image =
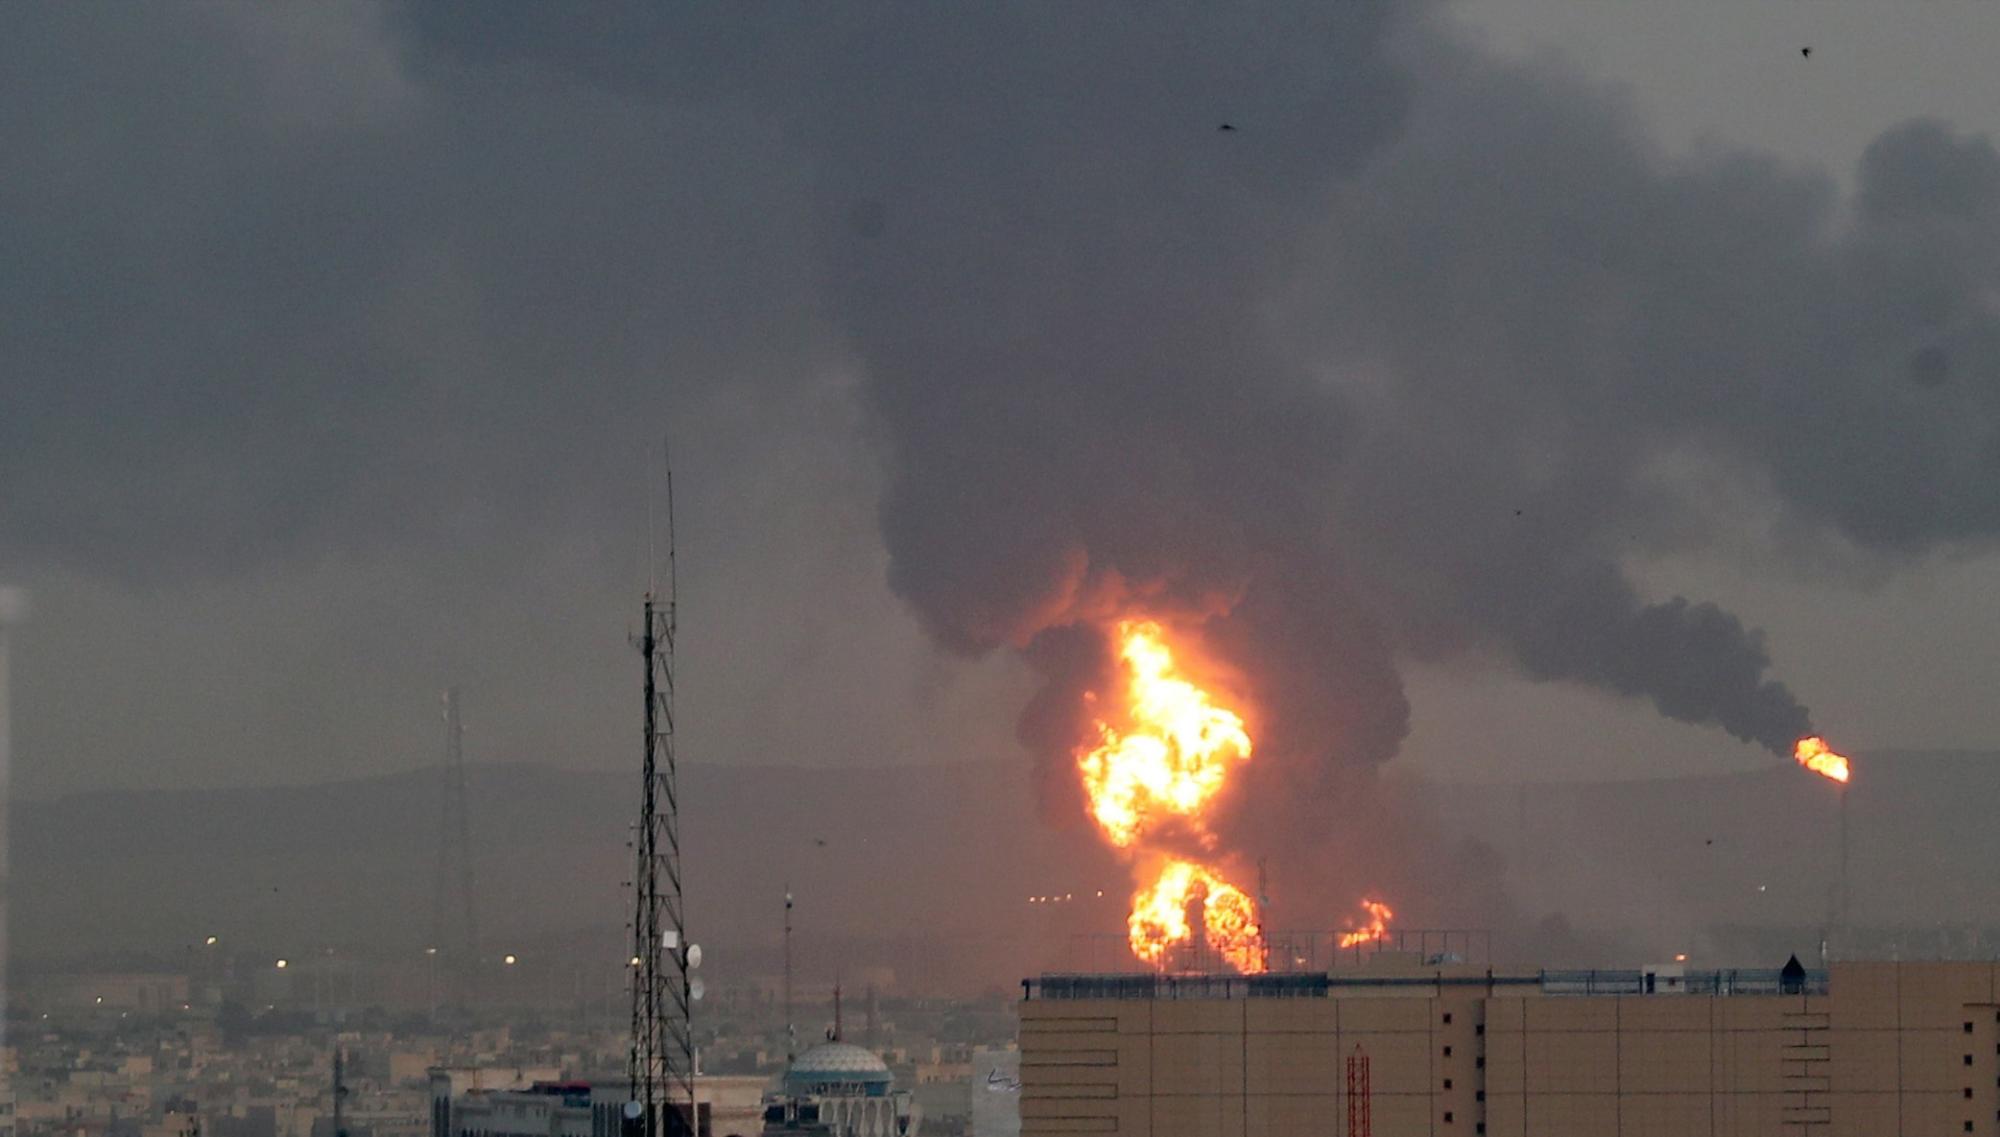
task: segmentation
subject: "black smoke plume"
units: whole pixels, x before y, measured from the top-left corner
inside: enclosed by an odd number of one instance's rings
[[[2000,519],[1999,161],[1989,143],[1922,122],[1892,130],[1867,152],[1851,217],[1826,176],[1737,150],[1670,156],[1651,148],[1619,94],[1540,66],[1502,64],[1453,40],[1424,5],[1107,4],[1065,9],[853,5],[661,19],[646,33],[615,37],[525,17],[424,16],[430,43],[471,58],[529,58],[674,104],[750,106],[810,160],[824,301],[861,368],[887,471],[881,514],[892,585],[950,650],[1022,650],[1049,678],[1021,727],[1052,775],[1048,796],[1062,813],[1081,690],[1104,679],[1103,621],[1133,610],[1173,621],[1247,676],[1266,731],[1259,792],[1291,798],[1392,758],[1408,726],[1397,662],[1474,655],[1539,679],[1593,687],[1785,753],[1812,720],[1772,671],[1760,634],[1711,602],[1643,596],[1624,570],[1629,557],[1707,548],[1748,512],[1833,562],[1876,562],[1989,539]]]

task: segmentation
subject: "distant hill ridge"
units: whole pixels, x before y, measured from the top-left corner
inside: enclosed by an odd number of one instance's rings
[[[682,771],[690,917],[741,960],[759,960],[774,938],[785,884],[800,894],[800,923],[817,935],[900,947],[902,958],[987,956],[983,976],[1010,975],[1043,944],[1082,929],[1116,933],[1125,875],[1082,826],[1055,830],[1037,818],[1025,762],[855,769],[689,766]],[[438,778],[428,770],[310,786],[93,792],[13,806],[10,940],[17,959],[40,960],[113,951],[167,954],[212,932],[242,944],[420,946],[432,937]],[[1838,796],[1831,784],[1782,763],[1765,769],[1663,779],[1541,784],[1437,785],[1431,791],[1448,838],[1484,841],[1508,863],[1509,886],[1527,914],[1561,911],[1571,923],[1613,925],[1648,911],[1687,907],[1715,920],[1811,923],[1828,905]],[[635,774],[475,764],[469,788],[483,939],[490,943],[586,936],[621,942]],[[1877,920],[1950,921],[2000,915],[2000,882],[1982,869],[2000,859],[2000,752],[1885,751],[1860,759],[1850,805],[1856,905]],[[1043,913],[1025,903],[1033,893],[1107,891],[1104,906]]]

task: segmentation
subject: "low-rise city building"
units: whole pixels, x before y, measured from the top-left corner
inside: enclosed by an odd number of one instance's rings
[[[1274,975],[1052,975],[1027,982],[1020,1027],[1020,1113],[1022,1134],[1099,1132],[1141,1137],[1323,1133],[1344,1137],[1464,1134],[1473,1137],[1831,1137],[2000,1132],[2000,964],[1985,962],[1855,962],[1810,971],[1793,958],[1782,970],[1699,970],[1680,964],[1634,970],[1501,974],[1383,954],[1366,970]]]

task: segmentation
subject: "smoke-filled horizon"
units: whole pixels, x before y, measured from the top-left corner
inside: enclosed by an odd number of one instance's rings
[[[393,644],[400,620],[427,624],[417,657],[339,699],[361,709],[396,685],[515,655],[633,577],[604,534],[636,527],[653,406],[724,428],[684,447],[727,487],[697,519],[708,549],[755,548],[752,572],[856,596],[880,578],[946,654],[1019,657],[1043,692],[991,709],[943,748],[995,746],[990,724],[1014,721],[1062,796],[1077,692],[1101,670],[1104,621],[1137,612],[1175,623],[1242,676],[1261,727],[1254,791],[1276,806],[1391,761],[1411,731],[1410,666],[1475,667],[1610,695],[1781,754],[1816,725],[1753,623],[1704,595],[1661,594],[1634,579],[1634,561],[1777,547],[1807,574],[1887,575],[1926,558],[1986,552],[2000,519],[1994,341],[2000,162],[1986,139],[1931,120],[1895,126],[1869,146],[1843,199],[1829,173],[1742,149],[1663,150],[1622,95],[1546,62],[1508,62],[1454,33],[1445,6],[1172,4],[982,11],[867,5],[782,13],[700,6],[600,23],[557,10],[384,7],[286,22],[227,7],[116,22],[97,9],[16,14],[15,80],[36,94],[6,127],[37,174],[7,192],[21,320],[7,337],[23,408],[0,426],[0,563],[17,576],[59,575],[164,598],[191,582],[347,574],[329,618],[354,652]],[[455,621],[490,626],[474,593],[429,613],[402,551],[455,571],[505,572],[528,629],[446,648]],[[802,646],[769,632],[709,650],[804,659],[747,676],[736,728],[845,654],[833,629]],[[842,561],[798,564],[786,528],[825,505]],[[321,689],[300,678],[225,709],[311,706]],[[273,595],[240,620],[325,631]],[[81,57],[111,76],[92,105],[57,61]],[[607,696],[545,735],[552,748],[621,705]],[[215,67],[167,68],[158,44],[199,42]],[[132,113],[167,82],[182,85],[157,122]],[[819,713],[870,701],[866,672]],[[875,732],[921,748],[933,735],[901,723]],[[829,746],[803,726],[779,746]]]

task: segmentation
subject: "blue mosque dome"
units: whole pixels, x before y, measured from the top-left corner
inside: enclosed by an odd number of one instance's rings
[[[888,1067],[877,1055],[862,1047],[840,1041],[830,1041],[813,1046],[797,1056],[784,1077],[784,1090],[791,1095],[815,1094],[834,1096],[885,1096],[889,1093],[893,1079]]]

